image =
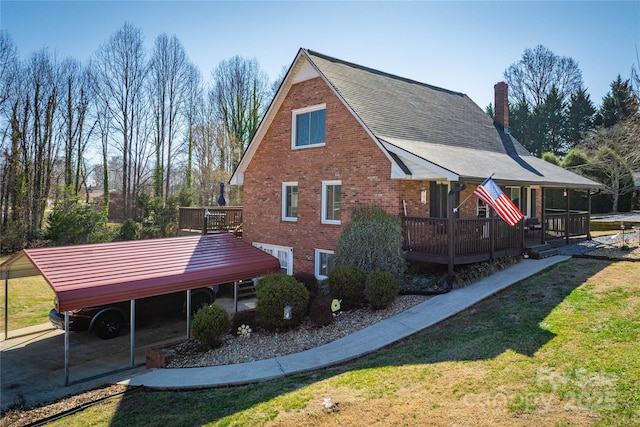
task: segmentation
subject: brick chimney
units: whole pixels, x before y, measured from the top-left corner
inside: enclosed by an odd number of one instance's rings
[[[494,113],[494,121],[508,133],[509,123],[508,98],[508,85],[504,82],[500,82],[494,85],[495,96]]]

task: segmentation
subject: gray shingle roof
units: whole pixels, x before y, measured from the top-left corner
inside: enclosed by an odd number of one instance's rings
[[[334,58],[309,50],[304,50],[306,55],[370,131],[384,144],[389,144],[452,172],[464,179],[484,179],[493,173],[496,180],[536,184],[567,185],[596,188],[599,184],[541,160],[532,155],[516,140],[494,124],[490,117],[466,95],[389,74]]]

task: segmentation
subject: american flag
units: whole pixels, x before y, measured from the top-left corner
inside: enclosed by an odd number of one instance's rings
[[[490,176],[475,190],[473,194],[492,207],[501,218],[510,225],[513,226],[519,222],[524,217],[522,213],[501,189],[497,186]]]

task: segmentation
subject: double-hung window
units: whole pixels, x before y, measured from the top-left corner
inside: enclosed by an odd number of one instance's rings
[[[294,110],[292,114],[292,147],[294,149],[325,145],[326,123],[326,104],[321,104],[315,106]]]
[[[319,280],[323,280],[327,278],[329,273],[333,269],[334,265],[334,251],[317,249],[315,251],[315,275]]]
[[[298,213],[298,186],[297,182],[286,182],[282,184],[282,221],[297,221]]]
[[[280,263],[282,273],[290,275],[293,274],[293,248],[276,245],[266,244],[257,242],[253,242],[253,246],[254,246],[272,255],[278,259]]]
[[[341,224],[341,181],[322,181],[322,215],[321,222],[325,224]]]

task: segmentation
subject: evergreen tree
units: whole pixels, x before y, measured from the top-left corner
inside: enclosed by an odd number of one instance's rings
[[[588,94],[582,87],[577,91],[571,95],[568,108],[567,129],[567,142],[570,147],[574,147],[583,140],[587,134],[595,129],[596,110]]]
[[[600,111],[602,118],[602,124],[607,128],[612,126],[619,122],[629,118],[638,113],[639,101],[632,89],[633,89],[629,79],[623,81],[619,74],[617,78],[611,84],[611,91],[604,97]]]
[[[566,104],[563,97],[554,84],[546,98],[541,110],[542,115],[540,123],[542,130],[542,134],[544,151],[548,151],[560,156],[565,153],[565,136],[567,132],[567,123]]]

